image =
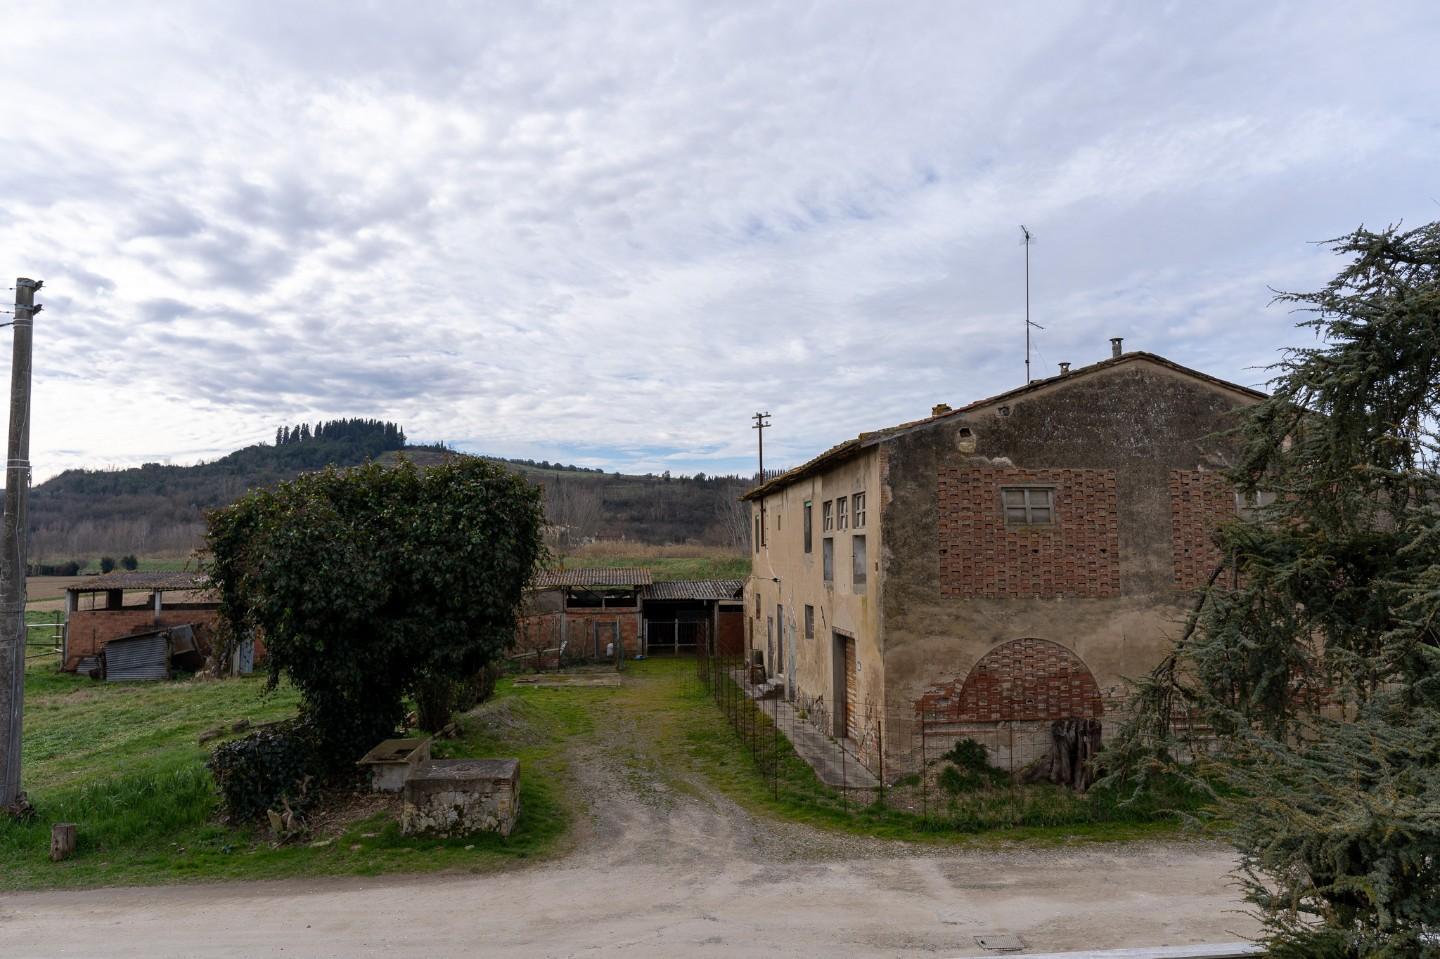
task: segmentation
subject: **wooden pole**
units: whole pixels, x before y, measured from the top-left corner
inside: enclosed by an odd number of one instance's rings
[[[12,806],[21,796],[21,756],[26,635],[25,612],[26,599],[25,512],[29,473],[29,442],[33,314],[41,309],[33,304],[34,295],[43,283],[22,277],[16,280],[14,314],[10,412],[3,528],[0,540],[0,810]]]

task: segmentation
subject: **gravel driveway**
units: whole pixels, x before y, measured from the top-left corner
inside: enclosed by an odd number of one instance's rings
[[[575,759],[580,791],[590,811],[563,858],[499,874],[205,885],[10,894],[0,901],[0,943],[8,956],[63,956],[506,957],[838,956],[877,957],[983,955],[974,938],[985,933],[1017,934],[1031,951],[1227,941],[1254,931],[1225,875],[1234,862],[1228,849],[1205,843],[1150,843],[958,851],[827,833],[757,818],[697,783],[671,780],[650,767],[633,728],[617,717],[598,747],[592,740]]]

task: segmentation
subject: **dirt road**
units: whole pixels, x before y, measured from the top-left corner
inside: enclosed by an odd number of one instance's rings
[[[1226,941],[1253,931],[1225,877],[1232,859],[1220,846],[1178,844],[1095,845],[1055,850],[948,851],[834,834],[756,818],[693,781],[676,780],[650,765],[622,717],[607,741],[576,756],[578,787],[591,807],[568,856],[507,873],[474,876],[263,883],[6,895],[0,902],[0,946],[15,956],[206,957],[527,957],[815,956],[928,957],[982,954],[973,937],[998,931],[1020,936],[1030,951]]]

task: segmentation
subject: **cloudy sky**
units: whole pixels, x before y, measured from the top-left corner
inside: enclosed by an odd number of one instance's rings
[[[414,439],[447,441],[463,449],[640,471],[725,472],[753,469],[752,412],[770,410],[769,462],[790,465],[843,438],[1018,385],[1024,380],[1022,222],[1032,230],[1036,376],[1106,356],[1109,336],[1239,382],[1261,385],[1279,347],[1304,341],[1269,289],[1315,287],[1337,266],[1314,242],[1359,226],[1440,218],[1440,4],[1398,3],[920,3],[678,3],[19,3],[7,0],[0,88],[0,273],[46,280],[36,338],[33,455],[38,479],[68,467],[193,461],[272,437],[277,424],[356,414],[400,420]]]

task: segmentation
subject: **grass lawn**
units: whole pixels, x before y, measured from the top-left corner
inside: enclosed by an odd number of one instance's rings
[[[617,541],[598,541],[579,548],[562,556],[563,564],[566,569],[635,567],[649,569],[656,581],[723,579],[742,579],[748,577],[751,567],[750,555],[720,548],[694,545],[661,546]]]
[[[199,733],[244,719],[257,724],[293,716],[298,697],[285,686],[267,695],[262,678],[110,685],[56,672],[49,656],[32,662],[27,675],[24,783],[40,814],[28,825],[0,819],[0,889],[435,871],[482,871],[557,853],[582,805],[572,785],[571,761],[588,750],[617,748],[596,729],[617,713],[632,719],[636,735],[623,746],[633,760],[669,779],[682,792],[718,791],[757,814],[862,834],[932,842],[1012,840],[1127,839],[1170,833],[1175,823],[1152,807],[1123,808],[1105,797],[1076,797],[1060,789],[997,790],[964,800],[943,822],[890,806],[848,801],[820,784],[784,741],[776,753],[753,757],[697,680],[691,660],[629,662],[620,688],[539,688],[502,679],[494,698],[464,720],[461,738],[435,743],[436,756],[515,756],[521,759],[521,818],[511,838],[486,835],[453,841],[401,837],[391,812],[362,802],[351,818],[323,821],[309,841],[277,846],[263,830],[222,825]],[[59,820],[78,823],[79,846],[75,858],[55,865],[47,859],[50,824]]]
[[[27,672],[23,783],[40,814],[24,826],[0,817],[0,889],[333,875],[371,875],[394,871],[483,870],[550,851],[565,832],[570,812],[564,798],[564,742],[586,730],[590,714],[566,700],[581,698],[567,691],[515,690],[505,681],[498,697],[515,699],[498,733],[477,722],[463,739],[438,744],[437,755],[508,755],[522,760],[522,821],[507,840],[490,834],[462,840],[409,839],[400,835],[393,818],[379,812],[313,838],[322,846],[301,843],[277,847],[260,829],[226,827],[218,821],[214,785],[204,764],[209,748],[197,745],[200,732],[245,719],[257,724],[293,716],[299,700],[285,686],[266,695],[262,678],[110,685],[56,672],[53,657],[33,660]],[[49,825],[60,820],[78,823],[78,847],[76,857],[59,865],[48,862]]]

